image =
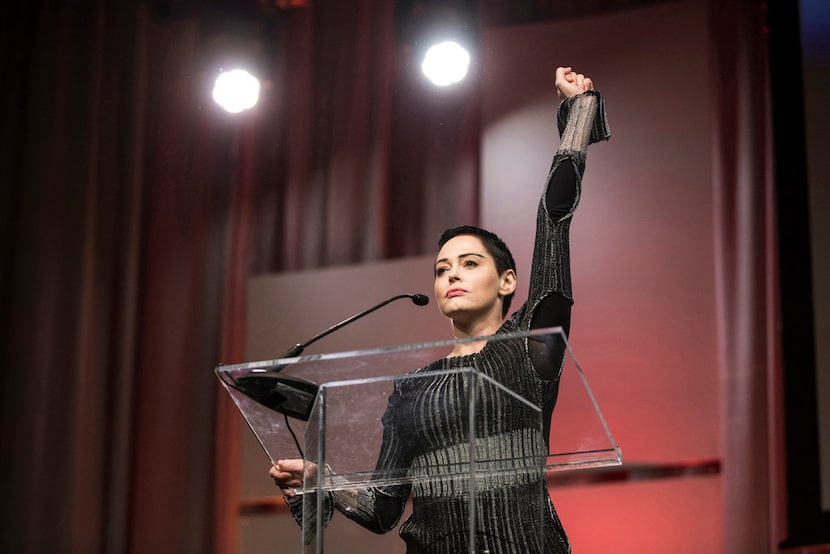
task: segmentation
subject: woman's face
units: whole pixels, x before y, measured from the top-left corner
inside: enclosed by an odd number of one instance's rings
[[[466,323],[491,317],[500,322],[502,318],[502,297],[513,292],[515,288],[515,271],[506,270],[503,275],[499,275],[494,260],[478,237],[471,235],[459,235],[446,242],[438,254],[435,267],[434,294],[440,310],[446,316],[457,322]]]

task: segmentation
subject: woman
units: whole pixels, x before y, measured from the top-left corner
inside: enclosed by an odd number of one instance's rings
[[[480,228],[466,226],[449,229],[441,237],[434,272],[434,292],[441,312],[452,320],[454,337],[459,339],[556,326],[568,332],[572,300],[568,243],[569,223],[578,203],[588,144],[610,138],[602,99],[589,78],[560,66],[555,81],[558,96],[563,100],[557,112],[561,143],[555,155],[539,207],[528,301],[505,321],[517,283],[515,263],[509,250],[497,236]],[[469,551],[468,514],[468,490],[465,480],[431,479],[441,467],[468,462],[464,385],[451,375],[433,379],[410,379],[401,382],[392,393],[383,420],[384,432],[377,470],[407,467],[411,484],[332,492],[326,499],[325,522],[334,508],[374,532],[383,533],[397,526],[408,498],[412,496],[412,514],[399,529],[410,553],[455,553]],[[495,459],[544,457],[547,452],[548,427],[556,397],[564,353],[514,341],[458,343],[447,357],[412,373],[418,375],[437,370],[476,366],[480,371],[541,407],[546,425],[540,431],[538,411],[514,409],[504,418],[498,397],[483,397],[477,405],[476,447]],[[476,551],[495,553],[570,552],[570,545],[547,492],[544,476],[539,471],[494,474],[476,483]],[[299,523],[303,517],[303,500],[290,489],[302,486],[303,460],[280,460],[269,472],[286,497],[289,507]]]

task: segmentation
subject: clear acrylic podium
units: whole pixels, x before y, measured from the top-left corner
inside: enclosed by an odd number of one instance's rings
[[[560,327],[523,332],[502,333],[489,337],[271,360],[216,367],[216,372],[271,461],[302,457],[306,468],[303,488],[296,491],[302,502],[302,552],[337,552],[345,539],[333,519],[360,519],[362,511],[379,497],[452,497],[458,499],[459,525],[453,526],[466,546],[458,551],[481,552],[487,548],[486,536],[492,534],[491,494],[506,484],[523,487],[524,519],[542,529],[547,512],[546,472],[621,464],[622,458],[585,377]],[[543,408],[492,377],[492,372],[476,366],[475,356],[462,368],[418,370],[446,357],[456,342],[478,341],[564,353],[555,411],[547,423]],[[403,461],[389,456],[379,465],[385,425],[394,419],[392,411],[402,405],[427,417],[446,418],[457,434],[443,446]],[[521,418],[531,424],[494,433],[487,419]],[[414,408],[407,403],[409,398],[423,398],[416,393],[430,390],[429,402]],[[417,443],[417,432],[403,438]],[[549,423],[549,443],[543,439]],[[401,553],[406,548],[399,539]]]

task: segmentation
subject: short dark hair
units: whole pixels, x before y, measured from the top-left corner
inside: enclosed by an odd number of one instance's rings
[[[481,241],[489,254],[493,257],[497,271],[500,277],[506,271],[511,269],[516,273],[516,265],[512,254],[507,246],[501,238],[495,234],[484,229],[473,226],[463,225],[445,230],[440,237],[438,244],[439,249],[443,247],[448,241],[458,236],[462,236],[466,235],[478,237]],[[503,298],[502,317],[506,316],[511,305],[514,294],[513,292]]]

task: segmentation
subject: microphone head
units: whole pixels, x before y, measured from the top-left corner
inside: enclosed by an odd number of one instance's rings
[[[429,304],[429,298],[423,294],[417,293],[415,294],[411,294],[410,297],[412,299],[413,303],[419,306],[423,306]]]

